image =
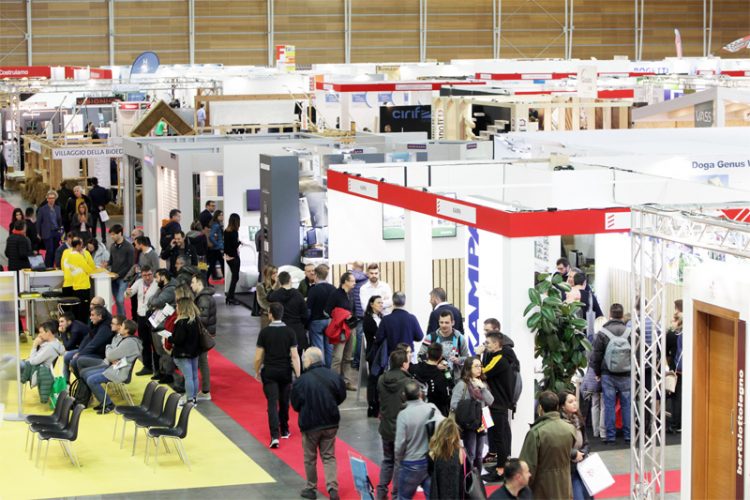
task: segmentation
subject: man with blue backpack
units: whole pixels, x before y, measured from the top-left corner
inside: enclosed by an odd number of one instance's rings
[[[464,336],[457,330],[454,327],[455,322],[452,314],[449,310],[444,310],[440,312],[437,330],[428,333],[425,337],[419,351],[418,355],[419,361],[426,361],[429,347],[434,343],[440,344],[443,349],[443,359],[446,363],[447,369],[451,371],[451,378],[455,381],[460,379],[461,369],[466,359],[470,354],[467,342]]]
[[[610,306],[610,319],[595,336],[593,350],[590,361],[596,375],[596,380],[601,380],[605,409],[605,416],[606,436],[603,440],[605,444],[614,444],[616,436],[615,416],[615,397],[619,394],[622,411],[623,432],[625,441],[629,443],[630,439],[631,368],[631,348],[630,329],[623,321],[624,310],[622,305],[615,303]]]

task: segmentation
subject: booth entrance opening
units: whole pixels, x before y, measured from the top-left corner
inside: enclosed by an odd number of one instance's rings
[[[694,305],[694,361],[692,452],[692,494],[694,498],[736,498],[735,471],[731,464],[737,463],[736,435],[738,428],[735,396],[739,381],[737,361],[740,348],[740,326],[745,324],[740,321],[738,312],[695,300]]]

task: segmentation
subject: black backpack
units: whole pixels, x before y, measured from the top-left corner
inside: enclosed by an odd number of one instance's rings
[[[476,432],[482,425],[482,403],[471,397],[467,399],[461,399],[458,404],[454,412],[456,422],[462,431],[472,431]],[[463,396],[464,398],[468,389],[465,387]]]
[[[72,384],[69,392],[75,400],[75,405],[82,404],[85,408],[88,407],[92,394],[90,389],[86,383],[81,378],[77,378]]]

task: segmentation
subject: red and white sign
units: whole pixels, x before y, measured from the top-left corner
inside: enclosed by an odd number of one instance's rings
[[[316,89],[320,90],[340,92],[348,93],[353,92],[366,92],[411,91],[439,91],[443,86],[462,85],[486,85],[486,82],[473,80],[465,81],[452,80],[450,81],[429,81],[407,82],[387,82],[353,83],[316,82]]]
[[[47,66],[7,66],[5,67],[0,67],[0,78],[22,79],[23,78],[51,78],[51,67]]]

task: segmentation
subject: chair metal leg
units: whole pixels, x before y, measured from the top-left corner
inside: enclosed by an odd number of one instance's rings
[[[150,444],[151,440],[150,436],[147,436],[145,453],[144,458],[144,462],[147,466],[148,464],[149,455],[150,449]],[[158,441],[156,444],[157,448],[158,446]]]
[[[105,390],[104,401],[101,402],[102,406],[101,414],[103,415],[106,407],[107,407],[107,402],[106,404],[108,393],[108,389],[110,384],[108,381],[106,385],[105,383]]]
[[[74,465],[76,465],[79,469],[80,467],[80,463],[71,441],[66,440],[64,442],[68,450],[69,455],[72,456]]]
[[[29,438],[31,433],[30,428],[32,426],[28,425],[27,424],[27,429],[25,445],[24,451],[26,451],[28,450]]]
[[[49,445],[50,441],[48,438],[46,448],[44,462],[42,471],[42,475],[44,475],[46,468],[49,450]]]
[[[154,472],[155,474],[157,469],[158,463],[158,458],[159,444],[157,441],[154,447],[155,451],[154,458]]]
[[[33,460],[34,448],[35,443],[36,433],[31,433],[31,443],[29,449],[29,457],[28,455],[29,460]]]
[[[190,462],[183,445],[182,439],[177,439],[177,446],[180,448],[183,461],[187,466],[190,472],[191,471],[192,471]]]
[[[135,452],[137,439],[138,431],[139,428],[137,424],[134,423],[135,427],[134,433],[133,444],[131,455],[132,456],[134,456]]]
[[[184,463],[185,460],[179,445],[175,444],[177,445],[174,446],[181,461]],[[171,438],[169,439],[174,439],[178,441],[180,440],[177,438]]]
[[[43,440],[42,441],[41,437],[38,439],[37,454],[35,466],[38,468],[39,464],[40,457],[41,453],[41,449]]]
[[[120,449],[122,449],[124,445],[125,430],[126,430],[127,423],[127,419],[123,416],[122,418],[123,420],[122,431],[120,445]]]
[[[167,453],[171,453],[171,452],[167,444],[167,439],[162,439],[162,440],[164,447],[164,448]]]
[[[115,414],[115,421],[112,438],[113,442],[116,438],[116,434],[118,425],[118,421],[120,417],[119,415]]]

